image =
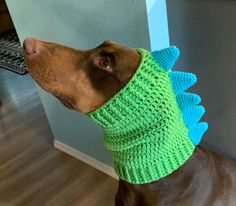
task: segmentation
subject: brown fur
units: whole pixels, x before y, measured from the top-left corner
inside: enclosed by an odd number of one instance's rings
[[[106,41],[98,47],[94,49],[85,51],[78,50],[57,44],[41,41],[37,41],[29,38],[24,44],[25,49],[26,48],[36,47],[36,51],[32,54],[24,52],[25,59],[28,66],[29,73],[42,88],[70,104],[73,109],[85,113],[87,113],[99,107],[107,101],[124,86],[131,77],[138,65],[140,58],[136,51],[121,45],[113,43],[112,41]],[[106,58],[110,58],[111,71],[107,71],[104,65],[100,65],[101,62],[106,60]]]
[[[140,55],[134,50],[111,41],[106,41],[98,47],[94,49],[85,51],[78,50],[57,44],[31,39],[27,39],[24,43],[24,55],[30,73],[33,78],[42,88],[56,96],[69,108],[85,113],[91,112],[102,105],[121,89],[130,79],[136,70],[140,61]],[[116,206],[170,206],[232,206],[236,206],[236,168],[235,163],[220,156],[201,147],[197,147],[189,160],[181,167],[170,175],[157,181],[151,183],[138,185],[128,183],[121,180],[119,182],[119,188],[116,197]]]

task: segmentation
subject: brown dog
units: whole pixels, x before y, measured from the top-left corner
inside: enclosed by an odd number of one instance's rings
[[[91,50],[83,51],[56,44],[33,39],[26,39],[24,42],[24,54],[28,69],[32,77],[41,87],[55,96],[67,107],[83,113],[88,113],[98,108],[106,102],[122,88],[126,85],[136,70],[140,61],[140,57],[136,50],[123,46],[111,41],[106,41],[96,48]],[[115,206],[221,206],[236,206],[236,167],[235,163],[220,156],[201,147],[197,147],[191,157],[185,164],[168,176],[152,183],[136,185],[120,180],[119,187],[115,202]]]

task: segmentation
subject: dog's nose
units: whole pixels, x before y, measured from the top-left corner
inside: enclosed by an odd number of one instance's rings
[[[36,41],[32,38],[26,38],[23,43],[23,47],[24,51],[28,54],[34,54],[36,51]]]

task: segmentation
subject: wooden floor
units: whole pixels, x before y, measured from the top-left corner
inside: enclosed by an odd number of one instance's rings
[[[117,181],[89,166],[53,148],[53,136],[51,132],[44,112],[34,85],[28,75],[21,76],[4,70],[0,68],[0,99],[2,103],[0,107],[0,206],[109,206],[114,205],[114,197],[117,187]]]

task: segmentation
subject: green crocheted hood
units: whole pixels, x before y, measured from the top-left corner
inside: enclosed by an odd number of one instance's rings
[[[169,47],[169,48],[157,51],[151,53],[143,49],[137,49],[141,56],[141,62],[136,72],[126,86],[115,95],[106,103],[95,111],[88,114],[90,118],[104,128],[104,145],[111,153],[113,160],[115,170],[120,178],[130,183],[139,184],[152,182],[168,175],[177,169],[187,161],[194,151],[195,145],[199,143],[203,134],[207,129],[207,123],[204,122],[198,123],[204,113],[204,107],[198,105],[201,100],[199,96],[195,94],[183,92],[188,88],[194,84],[197,80],[194,74],[182,72],[174,72],[170,71],[179,56],[179,50],[175,47]]]

